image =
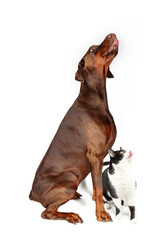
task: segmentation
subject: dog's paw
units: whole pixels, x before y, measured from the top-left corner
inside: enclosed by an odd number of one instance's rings
[[[98,221],[108,222],[112,221],[112,219],[109,213],[104,210],[100,211],[98,211],[96,212],[96,216]]]
[[[83,221],[79,215],[74,213],[68,213],[67,218],[66,216],[66,220],[70,223],[76,224],[77,223],[83,223]]]

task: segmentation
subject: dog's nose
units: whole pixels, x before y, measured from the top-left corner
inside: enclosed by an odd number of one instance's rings
[[[110,34],[106,37],[110,38],[115,39],[117,38],[115,34],[113,33]]]
[[[113,41],[117,39],[117,38],[115,34],[113,33],[109,33],[111,34],[107,35],[104,41],[105,42],[109,42],[107,41],[111,42],[115,42]]]

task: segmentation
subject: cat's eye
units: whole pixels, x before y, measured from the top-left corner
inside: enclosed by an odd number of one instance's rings
[[[122,152],[121,150],[120,154],[124,154],[123,150]]]

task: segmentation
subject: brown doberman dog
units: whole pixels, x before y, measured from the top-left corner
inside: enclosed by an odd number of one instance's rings
[[[118,41],[115,34],[109,34],[100,45],[90,47],[79,64],[75,79],[81,82],[81,86],[79,95],[65,116],[59,127],[57,132],[37,170],[29,198],[39,202],[47,209],[41,214],[42,218],[49,219],[64,219],[71,223],[83,222],[79,215],[71,212],[69,213],[59,212],[58,209],[61,205],[72,199],[78,199],[81,195],[76,191],[81,181],[91,172],[93,187],[93,199],[96,203],[96,215],[98,221],[111,221],[111,217],[105,210],[103,205],[102,174],[103,159],[108,154],[108,149],[112,147],[116,137],[116,127],[108,106],[106,88],[106,77],[112,78],[113,76],[109,69],[110,64],[118,52]]]

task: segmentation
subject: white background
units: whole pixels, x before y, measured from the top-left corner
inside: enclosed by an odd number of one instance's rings
[[[160,79],[160,64],[159,57],[160,51],[159,8],[158,1],[122,1],[86,0],[76,1],[72,0],[64,1],[29,1],[6,1],[0,0],[0,114],[0,152],[0,181],[1,195],[0,199],[1,217],[1,239],[80,239],[84,238],[129,239],[151,237],[155,239],[159,239],[159,216],[160,212],[159,181],[159,163],[160,159],[159,152],[160,117],[159,113],[160,91],[159,83]],[[49,221],[41,219],[40,214],[44,209],[40,204],[30,201],[28,198],[35,172],[53,137],[64,115],[79,93],[80,83],[74,80],[74,76],[77,69],[78,62],[92,44],[98,44],[111,32],[116,33],[120,43],[119,53],[111,65],[111,70],[116,78],[107,80],[107,88],[110,110],[115,120],[118,133],[113,149],[117,149],[121,146],[132,150],[138,184],[137,195],[137,225],[132,225],[129,221],[129,213],[125,207],[122,220],[116,221],[114,207],[110,212],[114,223],[102,223],[96,221],[94,203],[91,198],[92,190],[90,175],[80,187],[79,191],[83,196],[81,200],[71,201],[60,208],[60,210],[77,212],[83,219],[83,224],[72,225],[64,221]]]

